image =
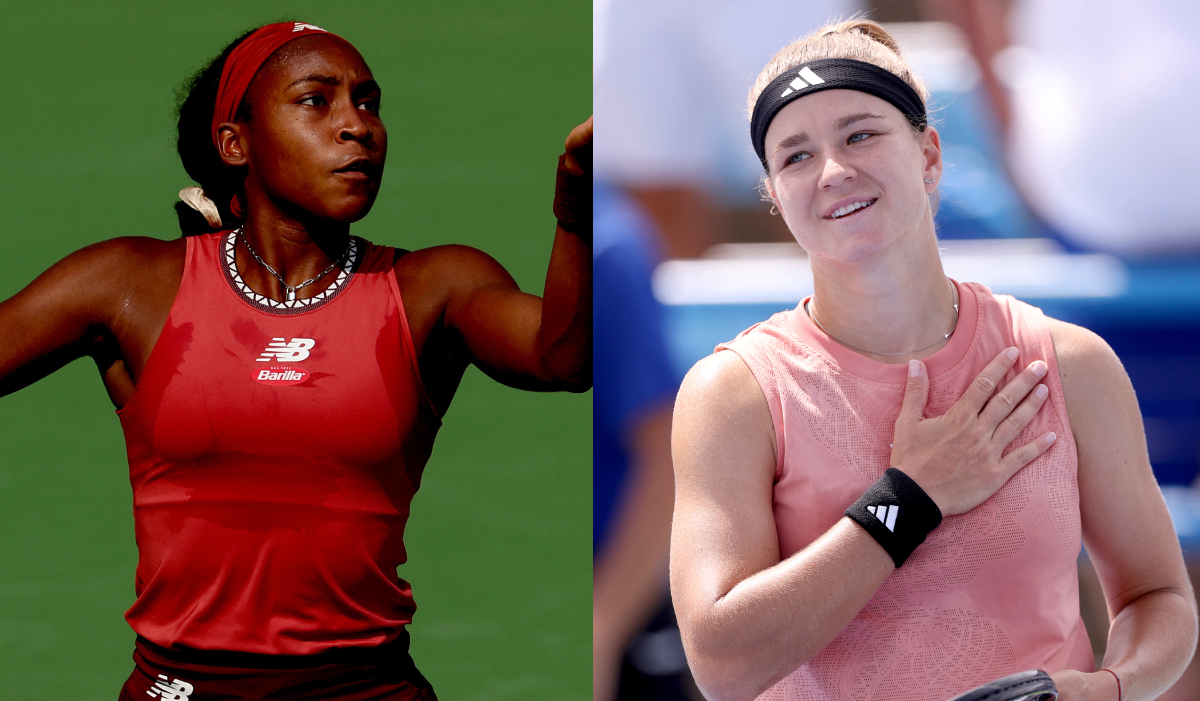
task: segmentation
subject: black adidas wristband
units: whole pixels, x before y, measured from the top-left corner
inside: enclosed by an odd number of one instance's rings
[[[903,472],[894,468],[888,468],[880,479],[867,489],[861,498],[845,511],[845,515],[860,525],[881,544],[899,568],[909,556],[941,522],[942,516],[939,508],[920,486]]]
[[[559,158],[556,182],[556,188],[553,209],[559,225],[563,230],[574,234],[592,246],[592,173],[573,173],[564,168],[565,154]]]

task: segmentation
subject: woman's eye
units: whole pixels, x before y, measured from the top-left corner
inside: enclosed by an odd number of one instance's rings
[[[870,134],[863,132],[859,132],[851,135],[848,140],[849,143],[855,143],[860,142],[864,140],[870,136]]]
[[[811,158],[811,154],[804,152],[800,152],[790,156],[785,160],[785,164],[791,164],[799,162]]]
[[[377,113],[380,109],[380,101],[377,99],[367,99],[358,104],[358,109],[364,110]]]
[[[320,95],[311,95],[301,99],[299,104],[306,104],[314,106],[318,106],[326,104],[324,97]]]

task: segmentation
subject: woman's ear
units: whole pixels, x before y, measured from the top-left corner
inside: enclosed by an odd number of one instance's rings
[[[771,180],[769,175],[763,175],[760,187],[761,191],[772,203],[770,214],[779,214],[779,203],[777,195],[773,188]]]
[[[230,166],[243,166],[248,164],[242,131],[243,125],[225,122],[219,125],[218,130],[217,148],[222,161]]]
[[[935,127],[927,126],[920,136],[923,160],[923,178],[925,182],[927,192],[931,192],[936,188],[941,176],[943,168],[942,154],[940,142],[940,136]]]

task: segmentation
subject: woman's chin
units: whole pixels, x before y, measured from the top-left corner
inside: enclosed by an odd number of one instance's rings
[[[350,224],[361,220],[367,216],[372,209],[375,199],[373,195],[369,197],[360,197],[348,198],[327,207],[321,218],[326,220],[344,224]]]
[[[889,249],[888,242],[879,234],[862,234],[830,243],[830,245],[806,249],[811,257],[818,258],[840,265],[849,266],[863,263],[875,259]]]

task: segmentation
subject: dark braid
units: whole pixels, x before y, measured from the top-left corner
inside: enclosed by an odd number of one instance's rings
[[[256,30],[252,29],[243,34],[227,46],[219,55],[191,77],[176,91],[178,118],[177,150],[187,174],[200,185],[207,197],[216,203],[224,228],[232,228],[238,220],[229,209],[232,196],[242,194],[245,168],[228,166],[222,161],[212,140],[211,127],[222,70],[231,51]],[[180,200],[175,205],[183,237],[215,231],[201,214]],[[249,120],[249,102],[243,101],[238,110],[237,120]]]

